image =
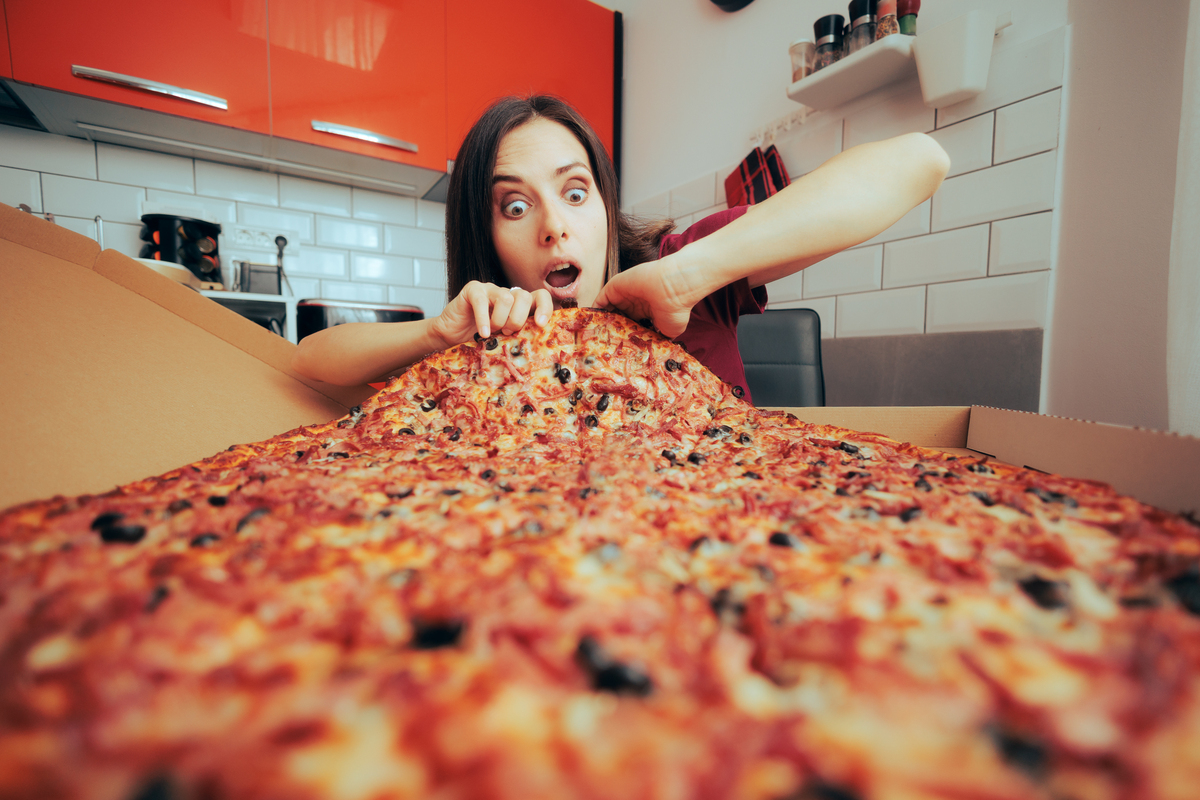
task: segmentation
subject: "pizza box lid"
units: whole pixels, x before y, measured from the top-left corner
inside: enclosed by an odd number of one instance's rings
[[[1009,464],[1110,484],[1117,491],[1163,509],[1184,514],[1200,513],[1200,439],[1179,434],[1017,411],[975,406],[971,407],[841,407],[785,409],[805,421],[881,433],[900,440],[953,453],[984,455]]]
[[[370,389],[336,387],[306,379],[290,370],[292,344],[184,286],[113,250],[101,251],[95,241],[0,203],[0,349],[0,427],[6,447],[0,459],[0,507],[59,494],[97,493],[210,456],[236,443],[258,441],[295,427],[336,418],[370,394]]]

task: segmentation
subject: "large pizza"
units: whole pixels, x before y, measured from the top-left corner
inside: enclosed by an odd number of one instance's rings
[[[630,321],[601,311],[558,311],[549,326],[461,345],[423,360],[345,418],[288,432],[98,496],[64,497],[18,506],[0,516],[0,797],[9,798],[651,798],[786,798],[820,800],[1195,798],[1200,792],[1200,529],[1096,484],[939,452],[751,408],[676,344]]]

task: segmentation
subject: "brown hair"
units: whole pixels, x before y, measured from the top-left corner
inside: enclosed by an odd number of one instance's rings
[[[506,134],[535,119],[544,118],[561,124],[573,134],[587,153],[592,173],[606,210],[608,235],[605,280],[636,264],[657,259],[660,240],[675,227],[671,220],[641,221],[620,212],[618,180],[612,162],[597,135],[585,119],[566,102],[554,96],[536,95],[527,98],[513,97],[501,99],[487,109],[469,131],[460,148],[449,182],[446,211],[446,243],[449,299],[455,298],[469,281],[476,280],[504,286],[508,285],[492,240],[492,180],[497,152]]]

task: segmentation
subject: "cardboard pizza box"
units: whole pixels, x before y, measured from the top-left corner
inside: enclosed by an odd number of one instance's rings
[[[97,493],[204,458],[235,444],[262,440],[300,425],[321,422],[340,416],[372,393],[368,387],[342,388],[307,380],[290,370],[293,345],[199,294],[112,250],[101,251],[94,241],[0,203],[0,399],[0,430],[6,448],[0,460],[0,508],[57,494]],[[1165,509],[1184,513],[1200,510],[1200,439],[984,407],[922,407],[918,408],[790,408],[800,419],[883,433],[903,441],[956,452],[985,454],[1009,463],[1110,483],[1118,490]]]
[[[94,241],[0,203],[0,427],[5,449],[0,459],[0,507],[59,494],[97,493],[207,457],[237,442],[260,440],[300,425],[329,420],[369,395],[369,389],[346,389],[304,379],[289,368],[293,345],[190,289],[113,250],[101,251]]]

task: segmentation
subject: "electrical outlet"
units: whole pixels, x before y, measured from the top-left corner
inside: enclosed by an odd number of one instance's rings
[[[299,233],[294,231],[289,231],[242,224],[226,225],[224,229],[225,246],[231,249],[249,249],[262,250],[272,253],[278,252],[274,239],[281,234],[288,240],[284,251],[285,255],[298,255],[300,250]]]

